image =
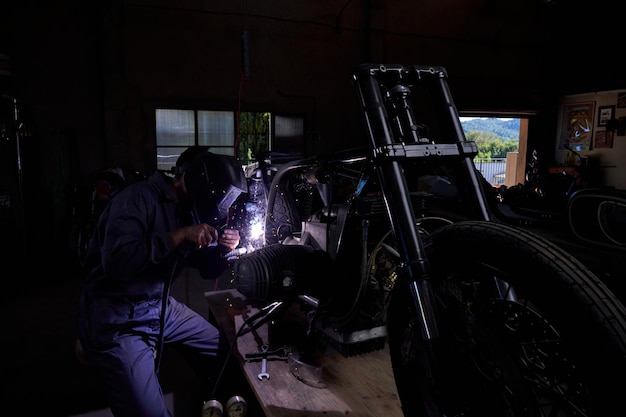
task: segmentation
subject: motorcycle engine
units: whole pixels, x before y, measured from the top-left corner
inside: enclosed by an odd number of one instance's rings
[[[234,283],[238,291],[244,295],[251,303],[264,303],[275,300],[288,301],[304,293],[317,297],[325,297],[324,283],[332,273],[332,263],[327,253],[321,250],[317,250],[308,245],[292,245],[277,243],[259,249],[236,260],[233,266]]]

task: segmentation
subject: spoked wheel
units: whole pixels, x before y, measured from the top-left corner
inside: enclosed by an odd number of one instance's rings
[[[423,339],[405,286],[399,282],[394,290],[389,311],[388,328],[392,367],[405,416],[470,417],[500,416],[504,417],[535,416],[539,417],[606,416],[621,408],[626,387],[626,309],[592,273],[561,249],[529,232],[505,225],[486,222],[461,222],[442,228],[426,238],[426,247],[432,268],[432,285],[436,301],[439,337],[428,342]]]

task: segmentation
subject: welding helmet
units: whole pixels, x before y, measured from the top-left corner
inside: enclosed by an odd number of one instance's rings
[[[195,222],[206,223],[216,227],[225,226],[230,208],[240,194],[247,191],[247,183],[242,167],[236,159],[232,156],[210,153],[206,147],[190,147],[181,154],[176,163],[176,175],[184,175],[184,181],[187,192],[187,203],[195,218]]]

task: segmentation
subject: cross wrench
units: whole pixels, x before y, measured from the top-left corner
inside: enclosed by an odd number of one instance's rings
[[[269,379],[270,377],[269,373],[267,371],[267,353],[269,346],[265,344],[261,346],[261,352],[263,352],[263,354],[261,364],[261,371],[258,375],[258,379],[263,380],[263,378],[265,378]]]

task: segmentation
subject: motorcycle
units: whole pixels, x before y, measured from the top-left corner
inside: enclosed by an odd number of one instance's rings
[[[494,211],[502,221],[514,224],[569,231],[576,240],[611,250],[620,251],[626,250],[626,190],[600,185],[598,162],[590,157],[584,157],[567,145],[564,147],[577,157],[578,161],[572,173],[565,171],[548,173],[541,169],[541,163],[538,154],[534,150],[527,166],[525,182],[512,187],[502,186],[490,189],[491,199],[498,200]]]
[[[564,147],[577,157],[578,162],[572,171],[564,170],[550,173],[535,149],[526,167],[525,182],[511,187],[502,185],[495,190],[499,204],[500,212],[504,218],[512,219],[520,223],[531,224],[544,227],[561,226],[566,226],[568,222],[567,211],[568,204],[573,194],[580,190],[592,188],[600,189],[599,184],[600,171],[597,160],[589,157],[584,157],[567,145]],[[501,208],[506,205],[506,209]]]
[[[518,416],[605,416],[621,406],[626,368],[626,308],[592,272],[559,247],[523,228],[499,221],[485,192],[486,186],[474,164],[477,145],[465,139],[444,67],[362,64],[353,71],[353,79],[368,141],[366,146],[331,154],[293,160],[262,171],[270,174],[266,196],[265,245],[238,258],[233,265],[233,285],[251,301],[280,319],[278,305],[299,305],[308,320],[307,333],[312,343],[324,342],[346,356],[365,355],[388,345],[394,377],[404,416],[453,417]]]

